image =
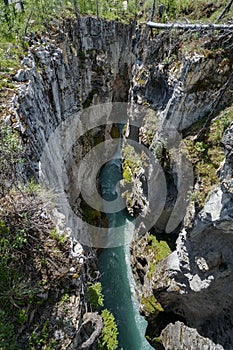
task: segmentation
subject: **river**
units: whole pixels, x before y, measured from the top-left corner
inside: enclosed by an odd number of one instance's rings
[[[147,341],[145,335],[147,324],[146,320],[139,314],[139,304],[136,296],[135,287],[135,283],[132,272],[130,262],[130,250],[129,245],[124,245],[113,248],[104,248],[100,255],[98,262],[101,275],[101,280],[104,297],[104,306],[110,310],[114,316],[118,327],[119,334],[118,339],[119,343],[118,350],[151,350],[153,349]],[[110,201],[116,198],[117,194],[119,195],[119,181],[122,177],[120,151],[118,148],[119,158],[109,161],[103,168],[101,172],[102,196],[104,199]],[[119,226],[122,226],[123,234],[133,234],[134,225],[131,219],[131,222],[125,209],[117,213],[107,214],[108,224],[111,230],[118,227],[115,234],[119,234]]]

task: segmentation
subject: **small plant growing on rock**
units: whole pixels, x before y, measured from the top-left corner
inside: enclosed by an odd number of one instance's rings
[[[104,295],[103,297],[102,290],[102,286],[100,282],[99,282],[92,284],[93,283],[88,283],[88,298],[91,305],[92,306],[97,309],[103,307]]]

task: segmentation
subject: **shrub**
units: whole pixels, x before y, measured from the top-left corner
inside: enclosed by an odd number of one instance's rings
[[[103,319],[104,325],[100,339],[98,346],[98,350],[113,350],[117,349],[118,345],[117,335],[118,336],[117,326],[115,322],[114,316],[106,309],[104,309],[101,314],[101,315]]]

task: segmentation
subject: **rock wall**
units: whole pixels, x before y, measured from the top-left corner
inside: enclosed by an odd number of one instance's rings
[[[201,337],[211,339],[218,347],[209,345],[209,349],[231,349],[233,341],[232,334],[232,315],[231,311],[233,302],[232,295],[232,254],[231,250],[232,240],[233,203],[232,188],[229,184],[232,180],[232,147],[233,131],[232,126],[225,133],[223,139],[226,152],[226,160],[219,173],[221,185],[213,190],[203,210],[197,216],[191,229],[183,228],[176,242],[176,250],[163,261],[157,265],[155,273],[151,279],[146,279],[144,286],[145,291],[153,294],[162,305],[166,313],[171,313],[178,319],[183,320],[188,327],[196,329]],[[175,326],[170,324],[161,332],[161,337],[166,349],[174,349],[174,337],[180,326],[182,335],[187,334],[185,325],[176,322]],[[156,335],[162,330],[159,324],[159,316],[154,315],[155,319],[151,322],[158,325],[153,329]],[[204,348],[205,340],[195,336],[194,347],[198,344],[199,348]],[[187,338],[185,342],[180,342],[179,349],[187,349]],[[222,177],[223,172],[229,173],[226,177]]]
[[[228,46],[232,39],[226,34],[229,43],[225,47],[219,34],[219,42],[203,33],[196,42],[196,46],[190,42],[185,34],[174,33],[173,36],[165,32],[150,40],[146,48],[139,43],[136,50],[137,59],[133,69],[133,76],[131,86],[131,118],[136,119],[141,126],[138,132],[132,132],[132,137],[148,147],[159,159],[164,171],[167,183],[167,195],[165,208],[160,218],[155,224],[151,232],[170,243],[178,235],[174,252],[165,259],[159,262],[157,256],[151,256],[148,247],[148,235],[135,241],[132,247],[132,264],[138,284],[142,284],[141,292],[143,296],[141,308],[149,323],[147,332],[153,345],[168,349],[232,349],[233,344],[231,311],[232,305],[232,264],[231,260],[232,232],[232,126],[226,130],[222,141],[225,148],[225,161],[218,173],[220,185],[213,189],[202,211],[197,215],[192,203],[185,208],[186,214],[185,218],[169,236],[166,229],[178,199],[181,178],[172,158],[172,150],[175,144],[172,133],[165,133],[167,125],[172,125],[177,133],[179,142],[193,125],[202,120],[196,132],[196,137],[200,137],[200,129],[204,127],[223,109],[233,102],[231,69],[232,65],[232,55]],[[142,178],[135,173],[132,185],[136,207],[143,206],[142,193],[144,193],[144,203],[148,197]],[[156,148],[165,135],[172,145],[163,145],[162,150],[158,153]],[[180,158],[179,162],[181,166],[184,159]],[[152,120],[158,120],[153,125]],[[146,110],[153,110],[152,114]]]
[[[30,53],[22,62],[23,69],[14,78],[19,81],[24,82],[14,100],[17,113],[14,127],[19,128],[28,144],[28,154],[36,171],[38,170],[38,163],[44,146],[52,133],[59,124],[82,109],[94,104],[115,101],[127,101],[129,80],[131,68],[133,27],[128,27],[120,23],[101,20],[89,17],[83,17],[59,24],[50,39],[45,37],[39,38],[33,37],[28,39],[30,46]]]
[[[22,62],[22,68],[14,78],[22,84],[17,94],[14,98],[14,113],[13,126],[20,131],[27,148],[26,152],[28,159],[27,166],[25,170],[27,177],[33,176],[40,177],[50,188],[54,188],[58,196],[58,206],[62,213],[67,217],[68,223],[77,239],[83,237],[82,243],[89,243],[84,240],[88,235],[87,228],[82,220],[88,208],[81,208],[83,204],[77,184],[77,174],[76,170],[80,161],[91,148],[99,142],[112,139],[111,133],[114,128],[110,125],[106,126],[111,116],[111,106],[102,108],[101,104],[112,102],[120,102],[127,101],[132,61],[132,42],[134,31],[134,24],[127,26],[119,22],[109,21],[88,17],[77,18],[76,20],[61,20],[53,30],[50,37],[36,37],[32,35],[28,38],[30,47],[29,54]],[[94,212],[92,222],[100,218]],[[89,106],[100,106],[90,111]],[[114,153],[115,145],[109,146]],[[94,180],[92,187],[96,184]]]

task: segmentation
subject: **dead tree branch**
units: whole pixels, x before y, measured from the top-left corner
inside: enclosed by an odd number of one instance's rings
[[[222,12],[219,16],[214,23],[216,24],[217,23],[223,18],[227,11],[228,13],[233,2],[233,0],[230,0],[227,4],[223,11]]]
[[[164,30],[169,29],[196,30],[223,30],[228,29],[226,30],[231,30],[233,29],[233,25],[221,24],[201,24],[181,23],[158,23],[150,21],[146,23],[147,26],[151,28],[162,29]]]

